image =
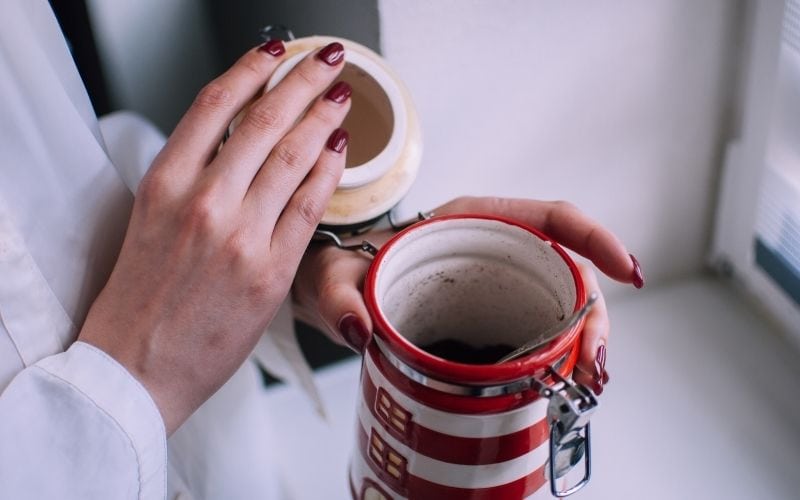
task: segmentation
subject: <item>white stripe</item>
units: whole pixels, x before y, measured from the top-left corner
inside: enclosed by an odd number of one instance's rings
[[[416,452],[391,436],[373,416],[362,399],[358,408],[359,420],[369,440],[372,428],[391,447],[408,461],[407,471],[411,474],[437,484],[461,488],[486,488],[498,486],[517,480],[530,474],[540,468],[548,460],[549,449],[547,440],[535,449],[514,459],[494,464],[482,465],[462,465],[443,462]]]
[[[376,476],[368,464],[367,464],[361,451],[357,449],[352,455],[349,470],[350,478],[355,488],[356,494],[360,495],[363,488],[364,478],[370,479],[392,495],[395,500],[407,500],[406,497],[399,496],[392,489]],[[551,498],[549,483],[545,483],[541,488],[527,497],[523,500],[543,500]]]
[[[525,429],[534,425],[546,417],[547,406],[548,402],[545,398],[539,398],[530,404],[508,412],[486,415],[470,415],[445,412],[423,405],[404,394],[387,380],[380,371],[372,358],[372,354],[368,354],[364,359],[367,374],[377,388],[383,387],[395,401],[405,409],[412,413],[413,421],[423,426],[438,432],[452,436],[473,438],[494,437],[505,435]]]
[[[393,499],[398,500],[406,500],[406,497],[399,496],[397,493],[376,476],[365,460],[361,451],[357,449],[353,453],[351,458],[350,477],[356,491],[356,495],[360,495],[363,488],[364,478],[368,478],[380,486],[382,489],[391,494]]]

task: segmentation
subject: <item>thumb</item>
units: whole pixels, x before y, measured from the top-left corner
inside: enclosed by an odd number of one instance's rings
[[[323,321],[333,335],[333,340],[347,345],[358,353],[363,353],[371,339],[372,323],[362,296],[361,287],[368,264],[362,259],[341,259],[334,266],[330,266],[318,290],[318,309]]]

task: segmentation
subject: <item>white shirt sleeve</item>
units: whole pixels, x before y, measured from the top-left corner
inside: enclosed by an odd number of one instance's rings
[[[82,342],[76,342],[65,352],[47,357],[20,372],[0,396],[0,489],[4,498],[115,499],[145,499],[164,498],[166,493],[166,436],[162,418],[155,404],[143,386],[119,364],[102,351]]]

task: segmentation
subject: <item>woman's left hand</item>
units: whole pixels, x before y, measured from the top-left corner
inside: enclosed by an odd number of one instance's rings
[[[322,330],[334,341],[362,352],[371,337],[372,323],[362,296],[362,286],[370,261],[357,253],[327,245],[312,247],[306,252],[296,277],[293,290],[298,318]],[[588,217],[573,205],[562,201],[549,202],[519,199],[462,197],[433,210],[436,215],[464,213],[496,215],[512,218],[540,230],[564,246],[587,258],[604,274],[620,282],[633,284],[637,288],[644,286],[644,279],[638,262],[612,233]],[[573,374],[575,380],[590,387],[599,395],[609,379],[605,366],[606,350],[610,327],[605,301],[600,291],[594,271],[589,265],[578,264],[588,293],[595,290],[600,296],[588,315],[584,326],[581,349],[577,367]],[[379,246],[394,234],[389,231],[370,232],[368,239]]]

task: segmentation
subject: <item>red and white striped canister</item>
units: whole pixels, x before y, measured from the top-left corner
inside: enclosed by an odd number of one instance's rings
[[[548,464],[554,452],[550,444],[552,413],[551,399],[542,396],[544,387],[558,387],[570,375],[577,358],[582,321],[529,355],[501,364],[462,364],[434,356],[420,347],[445,339],[457,340],[473,346],[503,344],[515,347],[580,309],[586,301],[582,280],[573,261],[556,243],[532,228],[505,218],[474,215],[434,217],[400,232],[377,253],[366,278],[364,294],[374,325],[374,336],[364,356],[357,410],[356,441],[350,464],[349,481],[354,500],[422,499],[453,500],[548,498],[551,494]]]

